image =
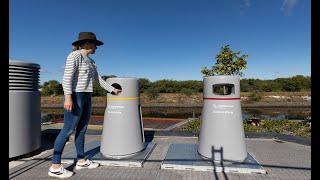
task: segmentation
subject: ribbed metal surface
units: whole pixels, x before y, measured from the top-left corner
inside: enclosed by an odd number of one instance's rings
[[[9,91],[38,91],[39,87],[39,77],[40,65],[28,62],[13,60],[9,60]]]
[[[29,153],[41,147],[41,92],[37,89],[39,89],[39,73],[40,65],[28,62],[12,60],[9,60],[9,158],[15,157]]]

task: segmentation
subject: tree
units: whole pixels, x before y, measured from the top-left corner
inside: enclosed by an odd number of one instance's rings
[[[93,97],[100,96],[105,96],[107,95],[107,91],[103,88],[101,87],[97,81],[93,81],[93,91],[92,95]]]
[[[107,91],[103,88],[101,87],[97,81],[93,81],[93,91],[92,95],[93,97],[98,96],[107,96]],[[107,80],[109,78],[117,77],[114,75],[104,75],[100,77],[102,77],[102,79]]]
[[[52,96],[64,94],[63,93],[62,83],[61,85],[58,81],[54,80],[51,80],[49,81],[44,82],[43,86],[41,86],[41,94],[44,96],[48,96],[52,95]]]
[[[150,80],[146,78],[139,78],[140,90],[141,93],[145,92],[149,89],[147,88],[150,88],[152,84],[152,82],[150,82]]]
[[[215,58],[217,62],[212,67],[212,69],[208,69],[207,67],[203,67],[201,71],[205,76],[224,75],[237,75],[241,76],[244,74],[240,71],[243,69],[246,69],[246,65],[247,63],[246,58],[250,56],[244,53],[241,57],[240,55],[241,51],[235,52],[231,51],[228,45],[222,47],[220,52]]]

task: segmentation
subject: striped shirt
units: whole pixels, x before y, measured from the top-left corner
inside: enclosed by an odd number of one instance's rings
[[[67,58],[62,83],[63,90],[65,95],[70,94],[72,94],[72,92],[93,92],[93,80],[96,80],[100,86],[109,92],[112,92],[115,88],[113,87],[104,80],[100,75],[97,69],[95,62],[90,58],[86,55],[80,52],[80,50],[78,50],[70,53]]]

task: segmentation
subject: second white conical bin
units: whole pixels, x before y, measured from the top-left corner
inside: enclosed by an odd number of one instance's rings
[[[198,142],[198,151],[203,157],[212,159],[215,161],[233,161],[242,162],[247,156],[247,151],[245,141],[245,136],[243,124],[240,97],[240,80],[238,76],[228,75],[224,75],[222,76],[214,76],[204,77],[203,84],[204,82],[203,97],[203,104],[201,118],[201,123]]]
[[[144,136],[143,123],[141,111],[140,100],[140,86],[138,78],[125,78],[117,77],[115,78],[108,78],[107,81],[109,84],[118,89],[122,89],[122,93],[118,96],[110,93],[107,94],[107,106],[105,110],[103,128],[100,151],[103,156],[107,157],[116,158],[120,158],[130,156],[135,154],[143,150],[145,141]]]

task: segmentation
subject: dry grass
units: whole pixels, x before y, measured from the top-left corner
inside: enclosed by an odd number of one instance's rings
[[[200,104],[202,103],[203,95],[202,93],[192,94],[194,95],[188,96],[183,94],[175,93],[160,93],[158,97],[153,99],[148,97],[146,94],[142,93],[140,96],[140,102],[145,105],[152,104],[162,104],[160,103],[169,104]],[[309,97],[311,96],[311,92],[264,92],[260,94],[263,98],[258,102],[281,102],[285,101],[292,102],[297,102],[306,101],[304,97]],[[61,94],[60,96],[56,96],[52,97],[48,96],[42,96],[41,99],[41,104],[43,105],[58,104],[62,104],[64,98]],[[105,96],[103,97],[93,97],[92,99],[92,103],[95,104],[105,104],[106,102],[106,98]],[[240,95],[244,100],[243,101],[251,94],[243,91]],[[279,98],[275,98],[271,96],[282,96]]]
[[[309,91],[305,91],[301,92],[262,92],[261,94],[264,96],[286,96],[290,97],[295,96],[311,96],[311,92]],[[241,97],[246,97],[250,95],[252,93],[250,92],[242,92],[240,93]]]

